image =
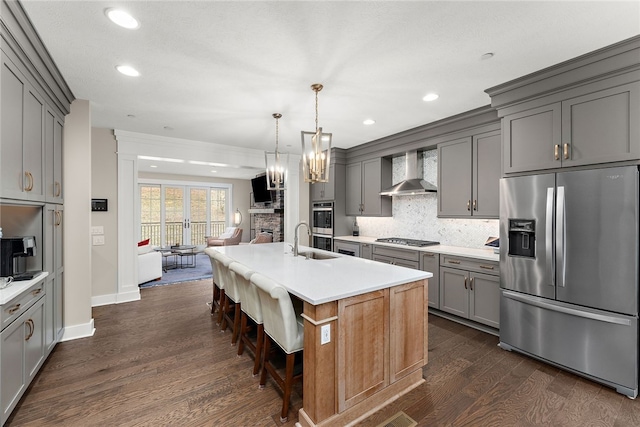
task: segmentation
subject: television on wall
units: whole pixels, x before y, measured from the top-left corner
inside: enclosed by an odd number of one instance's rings
[[[267,182],[266,175],[262,175],[255,178],[251,179],[251,183],[254,197],[254,201],[257,203],[272,202],[272,196],[271,191],[267,189]]]

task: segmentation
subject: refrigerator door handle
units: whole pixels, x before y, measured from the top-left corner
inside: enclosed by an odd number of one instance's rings
[[[546,267],[546,276],[549,278],[548,285],[553,287],[553,242],[552,238],[553,234],[553,216],[554,188],[547,188],[546,210],[545,221],[545,245]]]
[[[575,316],[599,321],[627,326],[630,326],[631,323],[629,319],[587,311],[580,310],[545,301],[539,298],[510,291],[503,290],[502,295],[507,298],[526,304],[553,311]]]
[[[556,265],[558,266],[558,270],[556,280],[557,286],[565,287],[565,275],[566,271],[565,267],[566,247],[566,226],[565,203],[565,186],[558,186],[557,189],[556,214]]]

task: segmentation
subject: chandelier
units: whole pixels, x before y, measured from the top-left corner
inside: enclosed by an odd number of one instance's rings
[[[265,154],[266,169],[267,185],[267,190],[286,190],[287,166],[289,158],[289,153],[281,153],[278,151],[279,125],[279,120],[283,115],[279,113],[275,113],[271,115],[276,119],[276,140],[275,152],[266,151]]]
[[[310,87],[315,93],[315,132],[311,132],[301,131],[302,138],[303,168],[303,173],[304,181],[310,183],[329,182],[329,172],[330,156],[332,133],[323,133],[321,127],[318,127],[318,92],[323,89],[323,84],[314,84]]]

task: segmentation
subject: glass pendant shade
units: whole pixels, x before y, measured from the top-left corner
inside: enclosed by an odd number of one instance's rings
[[[322,128],[318,128],[317,132],[311,132],[301,131],[302,138],[303,166],[303,171],[304,181],[310,183],[329,182],[329,173],[330,157],[332,134],[322,132]]]
[[[301,131],[302,143],[302,151],[303,173],[304,181],[310,183],[329,182],[329,170],[332,133],[322,133],[322,128],[318,126],[318,92],[322,90],[323,84],[314,84],[310,86],[315,93],[315,122],[316,128],[315,132]]]
[[[275,113],[272,115],[276,120],[276,146],[275,151],[266,151],[265,155],[267,190],[286,190],[287,172],[287,167],[289,160],[289,153],[282,153],[278,151],[279,119],[283,116],[279,113]]]

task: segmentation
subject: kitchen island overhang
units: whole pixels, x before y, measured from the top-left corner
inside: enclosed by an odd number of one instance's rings
[[[427,278],[433,277],[431,273],[302,247],[300,252],[316,252],[332,258],[328,259],[307,259],[303,256],[293,256],[289,244],[282,243],[209,248],[205,251],[216,250],[283,285],[292,294],[304,301],[304,353],[303,406],[299,413],[299,423],[304,426],[347,425],[358,421],[424,382],[421,369],[427,362],[427,330],[428,296]],[[330,341],[323,344],[321,330],[330,327]]]

